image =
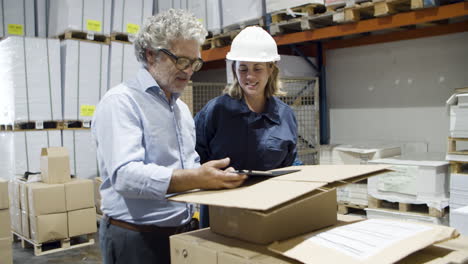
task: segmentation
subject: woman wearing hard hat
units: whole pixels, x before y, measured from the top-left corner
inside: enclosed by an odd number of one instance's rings
[[[295,162],[297,154],[296,146],[297,138],[297,124],[293,110],[286,104],[275,96],[286,95],[279,87],[278,76],[279,70],[275,63],[280,60],[275,41],[266,31],[259,27],[255,26],[246,28],[239,33],[232,42],[231,49],[226,58],[232,62],[232,70],[234,78],[233,84],[226,88],[223,95],[211,100],[195,117],[196,127],[196,149],[203,163],[210,160],[228,157],[232,160],[230,166],[238,170],[269,170],[289,166]],[[201,227],[208,227],[208,207],[202,207],[201,214]]]

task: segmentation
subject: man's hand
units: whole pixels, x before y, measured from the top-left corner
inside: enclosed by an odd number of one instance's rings
[[[196,169],[174,170],[169,188],[168,193],[180,192],[195,189],[211,189],[234,188],[241,185],[247,177],[245,174],[239,174],[232,172],[235,170],[231,167],[221,171],[221,168],[227,167],[231,161],[228,157],[224,159],[210,161],[205,163],[200,167]]]

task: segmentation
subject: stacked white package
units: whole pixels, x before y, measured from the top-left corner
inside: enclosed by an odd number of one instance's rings
[[[89,37],[92,38],[92,34],[98,34],[109,35],[111,27],[111,20],[112,0],[84,0],[80,1],[72,0],[49,0],[49,36],[53,37],[58,36],[67,31],[75,31],[86,32],[90,34]]]
[[[0,132],[0,179],[4,179],[9,180],[15,173],[14,140],[14,133],[8,132]]]
[[[253,21],[252,25],[253,24],[258,24],[258,21],[254,21],[262,18],[264,14],[264,10],[263,1],[253,0],[240,0],[236,1],[228,0],[221,0],[222,14],[222,27],[224,28]]]
[[[188,5],[188,0],[174,0],[170,1],[164,0],[157,0],[157,7],[156,5],[155,7],[155,14],[160,13],[172,8],[175,9],[187,9]],[[155,0],[155,6],[156,4],[156,2]]]
[[[14,122],[35,121],[62,120],[61,93],[61,77],[58,73],[60,70],[60,47],[59,40],[55,39],[50,39],[26,37],[10,37],[0,42],[0,97],[1,105],[0,124],[13,124]]]
[[[114,41],[112,41],[110,47],[110,58],[109,81],[109,89],[112,88],[126,80],[135,76],[137,72],[140,67],[140,64],[137,60],[134,51],[134,46],[129,43]]]
[[[203,24],[206,29],[214,34],[219,34],[221,31],[221,19],[220,0],[192,0],[187,3],[187,9],[195,15]]]
[[[35,13],[36,35],[38,37],[44,37],[44,38],[48,36],[47,32],[48,28],[47,30],[48,24],[47,26],[48,7],[47,0],[35,0],[36,4]]]
[[[49,147],[57,147],[62,145],[61,138],[61,130],[48,130],[46,131],[28,131],[14,132],[14,143],[15,151],[14,149],[15,167],[15,174],[23,174],[27,171],[32,172],[40,172],[40,165],[41,149]]]
[[[111,33],[123,33],[131,35],[135,35],[143,24],[144,19],[152,15],[153,5],[153,0],[135,0],[131,1],[121,0],[114,0],[113,5],[112,26]]]
[[[468,93],[463,93],[459,94],[453,94],[446,102],[449,109],[450,119],[450,125],[449,136],[457,138],[468,138]]]
[[[421,214],[409,213],[398,211],[389,211],[387,210],[366,208],[366,214],[368,219],[392,219],[410,221],[425,222],[435,224],[444,225],[448,225],[449,223],[448,215],[440,218]]]
[[[461,235],[468,235],[468,204],[467,206],[461,207],[457,209],[453,210],[450,211],[450,226],[455,228],[459,231]]]
[[[35,37],[35,20],[34,5],[34,1],[3,0],[0,4],[0,10],[3,12],[0,12],[0,37],[7,36],[26,36]]]
[[[62,56],[63,103],[64,109],[63,115],[65,120],[73,120],[90,121],[94,112],[95,107],[108,88],[108,67],[109,45],[96,42],[73,40],[66,40],[61,42]]]
[[[368,163],[379,164],[391,164],[394,171],[379,175],[368,179],[368,191],[369,195],[375,198],[392,202],[406,203],[411,204],[427,204],[427,206],[441,211],[448,206],[449,198],[449,163],[445,161],[443,153],[414,153],[392,158],[373,160]]]
[[[90,179],[94,178],[98,176],[97,160],[96,153],[96,146],[93,140],[92,135],[90,130],[63,130],[63,146],[69,150],[70,164],[70,168],[71,174],[75,175],[80,178],[85,178]]]
[[[359,183],[349,184],[342,187],[337,188],[337,200],[338,202],[342,202],[351,203],[357,205],[362,205],[366,206],[368,205],[368,201],[367,184],[366,182],[362,183]]]
[[[338,144],[331,144],[329,145],[321,145],[320,148],[320,160],[319,164],[322,165],[339,165],[344,164],[339,156],[339,152],[334,150],[337,146],[341,146]]]
[[[453,173],[451,174],[450,185],[450,206],[451,210],[453,209],[457,209],[464,206],[468,205],[468,176],[467,174],[457,173]]]
[[[371,160],[397,156],[401,154],[401,150],[400,146],[396,144],[378,143],[361,143],[357,144],[340,145],[334,148],[334,151],[338,151],[338,155],[341,160],[342,164],[367,164],[369,160]]]
[[[269,13],[282,10],[289,8],[296,7],[309,4],[324,4],[324,0],[286,0],[288,1],[282,0],[267,0],[265,1],[266,7],[266,12]]]

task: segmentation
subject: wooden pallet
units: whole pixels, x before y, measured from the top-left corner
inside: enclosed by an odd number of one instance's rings
[[[0,131],[12,131],[13,129],[13,125],[9,124],[3,124],[1,125],[0,126]]]
[[[365,214],[365,208],[368,208],[368,206],[364,205],[360,205],[347,202],[338,202],[338,213],[341,214],[345,214],[354,213]]]
[[[70,129],[89,129],[91,126],[91,121],[79,120],[65,120],[64,122],[63,120],[63,125],[61,129],[67,130]]]
[[[135,35],[134,34],[118,33],[112,33],[109,40],[114,41],[126,43],[133,43],[134,39],[135,39]]]
[[[450,163],[451,173],[462,174],[468,174],[468,162],[450,161]]]
[[[245,21],[234,24],[224,27],[223,28],[222,32],[224,33],[228,33],[232,31],[245,29],[243,28],[250,26],[257,26],[264,27],[265,25],[264,18],[263,17],[259,18],[258,18]]]
[[[328,12],[326,13],[308,16],[292,19],[286,21],[282,21],[270,24],[270,34],[273,35],[289,33],[300,32],[333,25],[333,12]]]
[[[335,13],[333,21],[337,23],[345,23],[356,22],[362,20],[378,17],[386,16],[394,14],[400,12],[405,12],[420,8],[420,4],[415,3],[421,0],[377,0],[372,2],[362,2],[353,6],[347,7]]]
[[[378,199],[368,195],[368,201],[369,203],[368,208],[376,209],[380,209],[392,211],[397,211],[409,213],[414,213],[428,216],[437,217],[442,217],[447,214],[447,210],[441,210],[427,206],[426,204],[411,204],[407,203],[391,202],[384,200]]]
[[[96,42],[106,44],[110,44],[110,37],[107,36],[102,34],[96,34],[92,32],[72,31],[68,31],[64,33],[60,35],[59,34],[59,39],[67,39],[82,40]]]
[[[237,35],[241,30],[239,28],[238,30],[234,30],[229,32],[213,36],[212,38],[206,39],[205,43],[202,46],[202,50],[206,50],[228,46],[232,43],[232,41]]]
[[[325,13],[326,9],[324,5],[320,4],[306,4],[308,5],[304,5],[290,8],[290,10],[294,12],[295,13],[301,13],[297,16],[299,17],[304,16],[311,16],[316,14]],[[277,23],[285,21],[288,21],[297,18],[297,17],[287,13],[289,12],[285,8],[284,10],[276,11],[272,13],[271,14],[271,23]]]
[[[23,236],[15,232],[12,232],[14,241],[21,241],[21,247],[24,248],[30,246],[34,248],[34,256],[40,256],[53,253],[60,252],[67,250],[83,247],[93,245],[95,242],[94,237],[95,233],[73,237],[59,240],[41,243],[37,243],[31,239],[26,238]]]
[[[448,149],[447,153],[450,154],[464,155],[468,155],[468,150],[457,150],[456,143],[458,141],[468,141],[468,138],[459,138],[449,137],[448,140]]]

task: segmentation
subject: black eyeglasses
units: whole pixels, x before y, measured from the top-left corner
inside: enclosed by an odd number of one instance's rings
[[[201,58],[191,59],[187,57],[180,56],[180,57],[175,55],[168,50],[166,49],[160,49],[157,51],[162,51],[173,59],[175,64],[176,68],[182,71],[185,70],[190,66],[194,73],[195,72],[199,71],[203,65],[204,61]]]

